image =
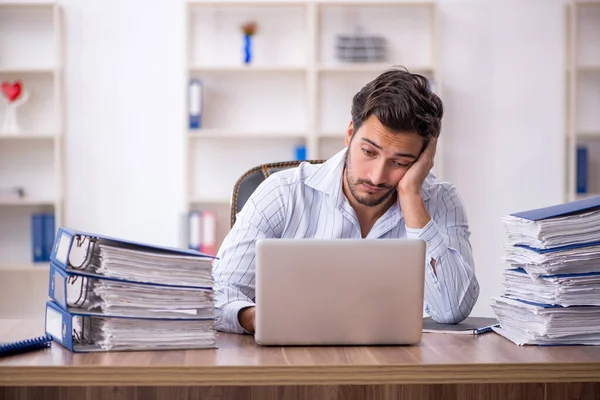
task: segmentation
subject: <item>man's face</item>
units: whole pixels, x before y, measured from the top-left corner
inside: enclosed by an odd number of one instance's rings
[[[371,207],[378,206],[390,198],[396,191],[396,186],[409,168],[416,160],[423,149],[424,139],[415,132],[393,132],[384,127],[376,117],[372,115],[359,127],[358,131],[354,131],[353,123],[351,122],[346,135],[346,145],[348,149],[346,157],[344,178],[351,194],[358,203]]]

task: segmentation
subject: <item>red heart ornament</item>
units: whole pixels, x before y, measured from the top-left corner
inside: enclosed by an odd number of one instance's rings
[[[4,81],[2,83],[2,91],[7,98],[8,98],[9,102],[13,102],[14,101],[18,98],[21,93],[22,89],[22,84],[18,81],[17,81],[12,84],[8,82]]]

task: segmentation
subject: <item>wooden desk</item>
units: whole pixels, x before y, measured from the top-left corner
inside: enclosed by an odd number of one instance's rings
[[[0,399],[141,399],[437,399],[600,399],[600,347],[519,347],[492,332],[481,336],[425,334],[421,345],[411,347],[290,347],[282,348],[257,346],[250,336],[220,334],[218,350],[126,352],[74,354],[55,344],[49,349],[0,359]],[[0,343],[43,334],[43,323],[39,321],[0,320]]]

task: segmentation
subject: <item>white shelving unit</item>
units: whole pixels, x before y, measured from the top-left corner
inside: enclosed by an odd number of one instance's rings
[[[442,84],[438,56],[439,48],[437,6],[431,2],[376,1],[372,2],[321,0],[291,1],[189,1],[186,6],[187,64],[187,78],[201,79],[203,86],[202,129],[189,130],[187,110],[183,120],[186,139],[186,210],[205,209],[215,211],[218,216],[217,248],[228,231],[231,193],[236,180],[247,170],[262,163],[295,160],[295,146],[306,146],[308,159],[327,159],[344,147],[344,135],[349,122],[352,97],[369,81],[393,65],[404,65],[409,71],[423,74],[434,82],[437,93],[441,95]],[[388,45],[386,62],[360,63],[339,62],[335,56],[336,35],[355,33],[355,28],[363,28],[363,33],[384,36]],[[253,38],[253,59],[250,65],[243,65],[241,24],[252,21],[258,24],[258,32]],[[443,134],[438,146],[436,173],[443,176]],[[183,234],[181,244],[185,246],[188,238]]]
[[[567,169],[567,192],[565,196],[565,201],[571,201],[576,199],[600,194],[600,14],[600,1],[582,1],[568,4],[567,9],[566,55],[565,72],[567,95],[566,113]],[[578,189],[578,163],[577,150],[578,146],[585,146],[588,154],[586,192],[581,194]]]
[[[47,297],[48,263],[34,263],[32,253],[32,214],[41,212],[54,213],[56,227],[63,223],[63,141],[64,136],[63,113],[63,42],[61,9],[57,4],[48,2],[25,3],[15,2],[0,2],[0,81],[21,81],[24,92],[30,92],[26,103],[17,109],[17,116],[23,132],[16,136],[0,135],[0,187],[23,187],[25,194],[21,199],[0,199],[0,258],[0,316],[7,318],[20,318],[43,313],[43,304]],[[1,95],[0,110],[0,124],[4,111],[4,95]]]

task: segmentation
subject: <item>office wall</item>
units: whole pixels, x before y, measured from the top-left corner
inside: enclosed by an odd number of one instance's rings
[[[65,10],[67,58],[66,72],[67,114],[67,221],[74,227],[168,245],[177,245],[180,215],[183,209],[183,119],[185,103],[183,2],[170,0],[117,0],[91,1],[61,0]],[[560,202],[564,191],[563,138],[563,0],[441,0],[444,90],[446,110],[445,129],[447,178],[456,184],[468,209],[477,271],[482,289],[476,315],[491,314],[488,298],[501,292],[501,249],[504,239],[500,218],[508,212]]]

